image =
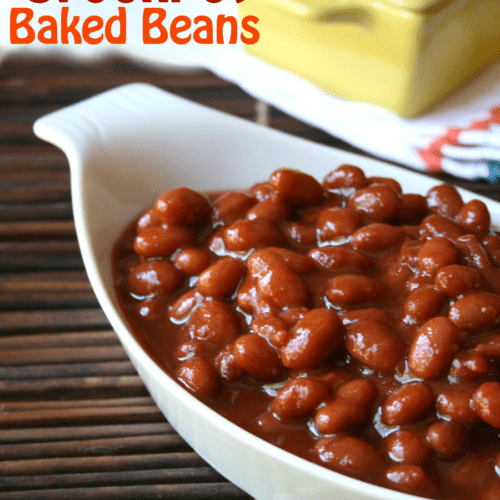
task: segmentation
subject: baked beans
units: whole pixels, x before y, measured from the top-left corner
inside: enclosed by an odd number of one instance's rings
[[[267,441],[332,470],[384,487],[424,497],[446,500],[491,500],[500,498],[500,330],[500,236],[492,230],[488,207],[478,199],[465,203],[457,189],[448,185],[437,186],[422,194],[404,193],[398,181],[380,176],[367,177],[357,166],[344,164],[332,171],[322,181],[297,170],[279,168],[266,180],[245,190],[203,195],[184,187],[168,190],[130,226],[115,245],[113,260],[117,298],[139,342],[163,368],[190,392],[225,417]]]

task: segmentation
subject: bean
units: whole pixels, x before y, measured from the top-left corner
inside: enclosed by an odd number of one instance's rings
[[[406,239],[402,244],[400,248],[399,255],[399,262],[411,268],[416,268],[418,264],[418,252],[423,243],[414,239]]]
[[[361,423],[364,420],[359,418],[358,411],[355,404],[347,399],[335,398],[319,408],[315,413],[314,422],[318,431],[325,435],[331,435],[345,432]]]
[[[422,323],[431,318],[439,314],[443,304],[444,298],[442,294],[432,286],[422,286],[409,294],[403,306],[404,320],[407,323]]]
[[[461,388],[455,387],[455,388],[443,391],[438,396],[436,402],[436,408],[442,416],[469,427],[473,425],[478,420],[473,408],[473,391],[468,388]]]
[[[239,307],[244,311],[249,313],[253,312],[256,307],[257,301],[257,290],[254,284],[252,277],[248,274],[246,274],[243,279],[238,289],[236,297],[236,301]]]
[[[130,292],[138,296],[147,296],[153,294],[169,295],[179,288],[183,280],[181,275],[172,263],[168,261],[155,260],[144,262],[135,267],[128,276],[128,287]]]
[[[297,222],[291,222],[284,224],[282,229],[285,236],[289,241],[298,245],[309,246],[315,245],[317,242],[317,236],[316,227],[311,225],[302,224]]]
[[[394,179],[388,177],[372,176],[367,179],[368,185],[383,185],[387,186],[391,188],[400,195],[402,194],[402,188],[400,184]]]
[[[345,383],[336,391],[336,397],[346,399],[350,401],[361,409],[369,409],[377,395],[377,390],[373,383],[366,379],[355,379]]]
[[[211,210],[208,200],[200,194],[188,188],[182,187],[169,190],[160,195],[156,201],[154,207],[161,222],[169,227],[174,226],[190,225],[203,222],[209,217]]]
[[[403,230],[399,227],[384,223],[372,223],[357,230],[352,236],[352,246],[357,250],[362,252],[373,253],[383,252],[389,250],[402,242],[403,238],[406,236]]]
[[[277,392],[273,400],[271,408],[272,412],[280,419],[298,419],[308,417],[314,412],[318,405],[328,397],[330,391],[327,385],[320,381],[306,377],[291,379]]]
[[[255,292],[255,299],[252,305],[252,311],[254,316],[266,315],[269,314],[278,315],[280,311],[278,308],[262,298],[260,296],[257,290]]]
[[[255,278],[275,265],[283,265],[287,267],[296,274],[305,274],[311,271],[314,267],[311,261],[306,257],[294,251],[288,249],[276,247],[265,247],[267,248],[258,249],[253,252],[247,260],[247,266],[249,271]]]
[[[212,217],[213,222],[219,222],[225,225],[229,225],[239,219],[244,217],[247,212],[256,202],[254,198],[245,193],[235,191],[222,194],[213,202]]]
[[[275,195],[264,200],[256,204],[248,210],[245,217],[249,220],[260,219],[265,219],[272,223],[277,223],[285,221],[289,215],[289,208],[279,197]]]
[[[367,180],[363,171],[359,167],[347,164],[343,164],[327,175],[323,182],[323,188],[328,191],[351,189],[351,188],[358,189],[365,187],[367,184]]]
[[[410,292],[422,287],[429,287],[433,286],[434,282],[434,277],[426,274],[423,274],[418,271],[412,275],[407,279],[406,284],[406,289]]]
[[[496,266],[500,266],[500,237],[497,235],[489,235],[484,237],[481,241],[482,245],[486,252],[490,261]]]
[[[369,320],[361,320],[351,325],[347,331],[345,341],[346,348],[353,358],[369,368],[379,371],[388,373],[393,372],[399,362],[404,350],[404,344],[385,326],[375,321]]]
[[[182,295],[170,306],[169,311],[169,315],[172,320],[179,323],[186,319],[192,312],[203,300],[203,296],[195,289],[186,292]]]
[[[355,250],[351,250],[343,247],[325,247],[321,248],[316,248],[309,251],[308,256],[309,258],[324,269],[342,271],[347,272],[364,271],[370,268],[373,264],[371,260],[361,253]]]
[[[278,317],[268,314],[255,317],[252,321],[250,327],[251,331],[258,335],[262,336],[264,338],[272,345],[279,347],[283,346],[286,342],[288,325],[284,320]]]
[[[318,218],[316,225],[321,241],[326,241],[345,242],[361,225],[361,219],[358,212],[352,209],[342,209],[338,207],[333,207],[322,210]]]
[[[375,321],[381,324],[386,326],[390,323],[391,319],[389,315],[386,311],[382,309],[372,308],[363,308],[359,309],[351,310],[339,313],[339,317],[340,317],[344,326],[348,326],[359,321],[366,320],[370,320]]]
[[[382,185],[376,185],[363,188],[355,192],[349,199],[347,205],[350,208],[357,210],[363,215],[367,222],[389,222],[396,218],[399,214],[401,206],[401,200],[399,195],[392,188]]]
[[[298,321],[302,319],[307,312],[309,312],[308,308],[304,306],[299,307],[291,308],[283,310],[279,313],[279,317],[288,325],[288,328],[295,326]]]
[[[283,237],[280,231],[267,220],[254,219],[254,220],[239,219],[226,228],[223,233],[223,238],[226,248],[232,251],[239,252],[245,252],[257,247],[278,245],[283,242]]]
[[[163,257],[170,257],[175,251],[181,247],[194,242],[194,235],[192,231],[184,227],[169,227],[159,226],[143,230],[135,239],[133,247],[137,254],[146,258]]]
[[[161,222],[159,218],[155,209],[151,208],[142,215],[138,220],[136,226],[136,231],[138,235],[143,231],[161,225]]]
[[[322,437],[316,442],[315,451],[323,465],[334,470],[351,476],[363,478],[365,480],[369,480],[377,474],[383,465],[383,460],[379,452],[366,442],[358,438],[346,435],[339,435],[330,437]]]
[[[271,174],[269,181],[272,188],[276,191],[280,198],[286,202],[296,205],[303,206],[310,206],[320,204],[324,199],[324,194],[321,186],[318,181],[311,176],[297,170],[283,168],[277,170]]]
[[[426,322],[419,331],[412,343],[408,357],[408,364],[412,372],[419,377],[427,380],[436,378],[442,374],[448,367],[458,349],[457,341],[458,331],[454,323],[445,317],[435,317]]]
[[[372,302],[376,302],[383,297],[383,287],[379,282],[366,276],[354,274],[343,274],[334,277],[330,282],[326,295],[329,301],[336,307],[341,307],[366,304]]]
[[[396,262],[389,266],[385,275],[381,276],[381,280],[384,285],[390,289],[396,290],[409,285],[411,279],[415,277],[413,272],[411,268],[403,264]]]
[[[206,352],[206,343],[198,339],[192,339],[178,346],[175,353],[176,358],[181,361],[190,358],[194,356],[199,356]]]
[[[234,342],[224,347],[215,358],[215,365],[220,375],[223,380],[231,381],[236,380],[244,374],[243,370],[237,362],[235,357],[234,346]]]
[[[431,497],[437,490],[437,486],[430,476],[424,471],[420,465],[410,464],[396,464],[391,466],[386,470],[385,477],[387,480],[387,485],[392,488],[407,493],[415,494],[419,496]]]
[[[435,399],[434,395],[430,387],[426,383],[420,382],[413,382],[402,385],[389,395],[382,407],[382,421],[389,425],[406,425],[418,421],[426,415],[434,403]]]
[[[297,274],[284,265],[280,264],[272,267],[267,270],[260,275],[257,280],[257,289],[260,299],[273,306],[281,309],[306,305],[308,301],[309,295],[307,287]]]
[[[217,255],[221,255],[226,254],[226,250],[224,240],[225,227],[216,227],[215,230],[208,239],[208,249],[212,252]]]
[[[491,362],[484,357],[481,353],[471,349],[472,350],[460,351],[452,362],[448,378],[455,383],[462,383],[471,382],[480,378],[486,377],[492,370]]]
[[[467,490],[473,492],[473,498],[477,498],[484,499],[480,492],[491,480],[495,476],[494,463],[490,462],[490,467],[486,466],[486,459],[473,453],[467,455],[456,461],[452,469],[451,479],[453,487],[457,493]],[[453,500],[462,500],[460,495]],[[492,500],[497,500],[497,497]],[[478,494],[476,497],[476,491]]]
[[[495,328],[500,322],[500,296],[496,294],[485,292],[479,292],[475,293],[470,293],[455,302],[449,309],[448,318],[453,321],[459,330],[471,333],[477,333]]]
[[[443,237],[435,237],[424,242],[417,252],[417,259],[419,268],[425,273],[434,277],[441,268],[456,264],[459,262],[459,253],[455,245],[450,241]]]
[[[271,186],[269,182],[261,182],[263,183],[258,183],[253,186],[250,190],[250,194],[259,201],[263,201],[268,198],[276,194]]]
[[[268,381],[277,379],[281,374],[282,368],[277,353],[264,338],[258,335],[248,334],[239,337],[234,343],[234,356],[237,363],[244,371],[257,378],[263,380]]]
[[[232,295],[235,291],[245,272],[244,265],[241,260],[230,257],[224,257],[219,260],[204,270],[200,275],[197,284],[198,290],[202,295],[220,298]]]
[[[316,366],[336,350],[342,342],[342,323],[336,314],[331,310],[324,308],[316,308],[306,313],[303,318],[298,321],[294,327],[289,330],[288,335],[287,342],[284,346],[279,348],[279,354],[282,362],[285,367],[293,369],[303,369]]]
[[[480,355],[488,357],[496,358],[500,357],[500,334],[493,334],[483,339],[481,343],[477,344],[475,349]]]
[[[398,222],[404,224],[418,224],[427,214],[427,200],[423,195],[406,193],[401,195],[401,208],[398,217]]]
[[[495,381],[488,381],[478,387],[473,396],[473,405],[476,415],[484,421],[496,429],[500,429],[500,383]]]
[[[431,458],[431,449],[425,438],[417,432],[412,430],[398,430],[387,437],[384,443],[386,450],[389,456],[393,461],[405,464],[423,465]]]
[[[176,373],[177,377],[182,383],[199,396],[215,396],[219,391],[220,387],[220,383],[216,370],[204,358],[196,356],[187,359],[181,362]]]
[[[486,236],[490,229],[491,220],[489,211],[485,203],[476,199],[470,201],[463,206],[456,218],[457,223],[467,231],[475,235],[479,238]]]
[[[191,337],[207,341],[213,343],[219,343],[232,341],[238,336],[240,329],[236,318],[233,312],[225,303],[218,300],[212,300],[201,303],[192,313],[188,325],[188,331]]]
[[[484,271],[487,273],[486,278],[490,277],[494,279],[498,274],[497,269],[492,265],[484,248],[479,242],[475,235],[470,234],[468,235],[464,235],[454,241],[462,255],[463,263],[479,271]]]
[[[474,269],[468,266],[460,265],[452,265],[440,269],[436,275],[435,282],[436,287],[444,294],[450,297],[457,297],[471,291],[477,291],[481,286],[481,278],[478,272]]]
[[[456,188],[448,184],[441,184],[430,189],[427,194],[427,203],[430,212],[450,218],[455,218],[459,213],[463,206],[463,200]]]
[[[424,218],[420,224],[421,239],[429,239],[435,237],[444,237],[453,241],[463,235],[465,231],[462,227],[452,220],[443,216],[434,214]]]
[[[466,450],[468,443],[468,432],[464,426],[454,421],[439,420],[431,425],[427,431],[427,440],[435,453],[446,459],[453,459],[462,455]]]
[[[179,251],[175,256],[175,265],[185,276],[195,276],[201,273],[208,265],[210,261],[210,256],[209,252],[203,249],[195,247],[188,247]]]
[[[367,419],[370,408],[377,394],[376,389],[372,383],[364,379],[356,379],[342,385],[337,391],[334,399],[328,402],[317,410],[315,416],[315,424],[319,432],[326,434],[335,434],[346,431],[351,428],[360,424]]]

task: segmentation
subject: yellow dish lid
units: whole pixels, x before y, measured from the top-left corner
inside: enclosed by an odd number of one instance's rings
[[[385,3],[391,4],[398,7],[409,10],[416,11],[422,11],[433,8],[441,8],[445,6],[455,2],[457,0],[385,0]]]
[[[374,6],[378,3],[378,8],[387,6],[389,8],[417,12],[421,12],[432,15],[438,11],[456,2],[458,0],[255,0],[260,3],[266,3],[283,10],[289,13],[303,18],[316,19],[328,14],[345,11],[351,9],[366,10],[371,11]]]

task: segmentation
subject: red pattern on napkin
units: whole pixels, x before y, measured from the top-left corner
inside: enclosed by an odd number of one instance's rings
[[[444,145],[460,145],[460,141],[459,137],[461,132],[465,130],[487,130],[492,123],[500,124],[500,107],[497,107],[490,109],[490,116],[488,119],[472,122],[468,128],[449,128],[445,134],[432,142],[426,149],[418,150],[418,154],[424,161],[427,166],[428,171],[434,173],[438,173],[443,171],[441,163],[443,157],[441,149]]]

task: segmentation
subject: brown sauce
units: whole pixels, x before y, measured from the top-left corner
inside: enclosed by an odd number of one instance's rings
[[[488,210],[481,201],[464,203],[456,189],[446,185],[434,188],[425,196],[404,194],[396,180],[366,177],[358,168],[344,164],[320,182],[305,174],[285,169],[277,170],[270,179],[245,191],[204,196],[183,187],[165,192],[150,210],[129,226],[115,246],[113,257],[116,294],[133,332],[147,352],[171,376],[219,414],[265,440],[320,465],[375,484],[428,498],[484,500],[500,499],[500,479],[496,473],[500,457],[500,386],[498,374],[500,351],[500,238],[491,230]]]

